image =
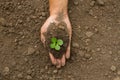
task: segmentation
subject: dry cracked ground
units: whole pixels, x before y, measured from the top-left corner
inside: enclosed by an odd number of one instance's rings
[[[44,48],[40,40],[39,30],[49,15],[49,11],[48,0],[0,0],[0,80],[120,80],[120,0],[69,0],[69,8],[68,6],[70,20],[72,24],[73,32],[72,43],[71,48],[72,46],[71,53],[71,58],[69,59],[64,67],[60,69],[56,69],[51,63],[47,52]]]

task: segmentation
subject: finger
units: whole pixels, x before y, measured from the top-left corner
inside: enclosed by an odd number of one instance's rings
[[[55,59],[51,53],[49,53],[50,58],[53,65],[56,65],[57,63],[56,59]]]
[[[65,56],[64,54],[61,60],[61,66],[65,66]]]
[[[41,35],[41,40],[44,45],[45,42],[45,38],[42,32]]]
[[[70,45],[69,45],[66,52],[66,58],[69,59],[70,57]]]
[[[59,68],[61,68],[61,60],[59,59],[57,59],[57,63],[56,67]]]
[[[69,37],[69,42],[66,52],[66,58],[69,59],[70,57],[70,51],[71,39],[71,34]]]

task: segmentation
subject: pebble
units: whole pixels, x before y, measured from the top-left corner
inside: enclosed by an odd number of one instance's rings
[[[20,73],[16,76],[19,78],[23,78],[23,74],[21,73]]]
[[[5,67],[3,71],[4,72],[4,76],[5,75],[9,74],[10,70],[9,67]]]
[[[26,58],[23,59],[25,60],[23,61],[28,62],[28,59]]]
[[[102,0],[96,0],[98,4],[98,5],[103,6],[105,5],[105,2]]]
[[[47,64],[45,67],[45,70],[48,70],[49,68]]]
[[[69,13],[72,13],[72,10],[69,10]]]
[[[114,71],[112,72],[116,71],[116,66],[112,65],[110,69],[112,70],[110,71]]]
[[[18,7],[19,10],[23,8],[22,7],[20,4]]]
[[[82,51],[79,51],[78,54],[82,57],[86,54]]]
[[[4,29],[0,24],[0,31],[1,33]]]
[[[45,14],[47,13],[43,12],[40,14],[44,17],[47,15]]]
[[[101,49],[102,48],[97,48],[97,51],[100,51]]]
[[[33,78],[29,75],[28,74],[26,78],[29,80],[31,80]]]
[[[114,61],[118,61],[118,60],[117,56],[115,59],[114,57]]]
[[[96,5],[95,4],[95,1],[91,1],[90,4],[92,6]]]
[[[88,31],[87,33],[86,31],[86,36],[89,37],[93,36],[94,33],[90,31]]]
[[[32,47],[28,47],[28,50],[27,55],[30,55],[34,53],[35,51],[36,50]]]
[[[24,22],[20,19],[18,19],[18,23],[21,24]]]
[[[53,72],[55,75],[58,71],[59,70],[53,70]]]
[[[75,42],[73,42],[72,45],[74,48],[79,48],[79,44]]]
[[[80,3],[78,1],[74,1],[74,5],[76,6]]]
[[[120,49],[118,52],[119,56],[120,54]]]
[[[109,53],[111,56],[113,52],[111,51],[109,51]]]
[[[87,59],[90,59],[91,57],[91,55],[87,53],[83,56]]]
[[[31,75],[29,74],[32,74],[32,70],[28,70],[27,73],[27,74]]]
[[[6,24],[6,20],[4,18],[0,18],[0,24],[4,26]]]
[[[112,80],[120,80],[120,78],[118,77],[117,77]]]
[[[117,74],[120,75],[120,71],[118,71]]]
[[[93,10],[89,10],[89,15],[93,16],[94,15]]]

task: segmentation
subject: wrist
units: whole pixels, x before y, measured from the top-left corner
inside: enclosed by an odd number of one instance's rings
[[[50,2],[50,16],[53,15],[57,15],[62,14],[63,15],[67,15],[67,8],[68,0],[58,0],[60,1],[56,0],[49,0]]]

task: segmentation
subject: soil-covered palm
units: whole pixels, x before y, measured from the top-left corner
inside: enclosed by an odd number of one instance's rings
[[[53,54],[49,52],[49,54],[52,64],[56,65],[56,67],[60,68],[60,67],[65,65],[66,59],[68,59],[70,56],[70,50],[71,36],[72,32],[71,25],[69,19],[67,15],[63,16],[62,20],[58,21],[60,20],[57,20],[58,15],[51,15],[46,21],[41,28],[41,32],[40,30],[41,34],[41,40],[45,46],[45,43],[46,39],[44,34],[46,33],[50,23],[54,23],[59,24],[61,21],[66,23],[67,25],[67,27],[69,35],[69,44],[67,48],[66,52],[63,53],[65,53],[62,57],[61,59],[57,59],[52,55]]]

